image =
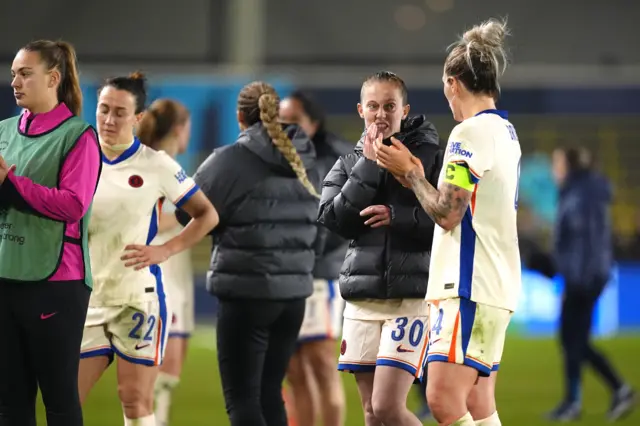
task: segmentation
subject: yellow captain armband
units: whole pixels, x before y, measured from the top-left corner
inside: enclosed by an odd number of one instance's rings
[[[475,188],[475,183],[471,174],[467,166],[463,164],[452,163],[448,163],[446,166],[445,177],[444,181],[459,187],[468,191],[473,192]]]

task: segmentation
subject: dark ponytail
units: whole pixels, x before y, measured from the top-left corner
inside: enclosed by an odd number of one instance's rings
[[[38,52],[43,60],[46,64],[48,70],[56,69],[60,72],[61,80],[57,90],[58,101],[65,104],[74,115],[80,116],[82,112],[82,108],[83,98],[80,86],[76,52],[72,45],[63,41],[38,40],[27,44],[23,49],[27,51]]]
[[[81,116],[82,110],[83,98],[79,80],[79,75],[77,65],[77,56],[74,47],[69,43],[59,40],[56,44],[62,52],[66,71],[62,76],[62,80],[58,90],[58,99],[63,102],[76,116]]]

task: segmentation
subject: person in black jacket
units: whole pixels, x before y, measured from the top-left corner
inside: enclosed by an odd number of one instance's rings
[[[560,187],[560,192],[555,234],[555,263],[565,285],[560,322],[560,338],[564,354],[565,382],[566,387],[564,400],[548,415],[551,420],[563,421],[574,420],[580,418],[581,370],[584,362],[588,363],[605,381],[613,393],[612,401],[608,414],[609,421],[617,420],[630,412],[634,404],[634,391],[622,381],[603,354],[596,349],[590,339],[593,312],[597,301],[608,281],[613,266],[611,221],[608,211],[612,196],[609,182],[590,168],[590,154],[584,149],[557,149],[553,155],[553,170],[555,178]]]
[[[408,118],[409,108],[406,86],[401,78],[390,72],[379,72],[366,79],[362,87],[358,112],[365,122],[366,130],[354,152],[340,158],[324,181],[318,220],[329,229],[351,240],[339,279],[341,293],[346,302],[339,369],[355,373],[367,425],[421,425],[420,421],[406,408],[406,399],[414,380],[422,376],[422,363],[428,339],[426,292],[434,224],[422,208],[411,190],[405,188],[387,172],[377,166],[373,146],[376,140],[388,141],[392,134],[404,143],[413,154],[421,160],[426,173],[435,183],[440,172],[442,155],[436,130],[423,116]]]
[[[271,86],[262,82],[255,82],[243,87],[238,99],[238,120],[242,130],[236,143],[216,149],[197,170],[194,179],[219,212],[220,223],[213,233],[213,249],[207,285],[209,292],[218,297],[217,340],[218,360],[227,410],[232,426],[287,426],[287,419],[282,398],[282,384],[289,361],[296,347],[298,333],[304,316],[305,298],[311,295],[316,251],[318,197],[311,175],[316,152],[312,143],[296,125],[284,128],[278,121],[279,96]],[[179,220],[184,223],[183,215],[179,214]]]
[[[295,418],[297,424],[313,426],[321,416],[324,426],[340,426],[344,424],[345,400],[342,382],[336,367],[335,353],[336,347],[335,341],[339,338],[344,304],[344,300],[340,298],[337,279],[346,253],[348,241],[336,234],[331,233],[323,237],[324,248],[317,258],[314,270],[314,290],[312,296],[307,298],[304,318],[298,339],[298,348],[290,361],[287,377],[293,397],[294,410],[289,410],[289,416]],[[343,141],[326,129],[324,112],[321,106],[307,94],[301,91],[294,91],[280,103],[280,121],[287,123],[297,123],[313,142],[316,152],[316,160],[314,171],[321,181],[327,175],[339,157],[353,151],[354,145]],[[325,227],[318,232],[326,231]]]

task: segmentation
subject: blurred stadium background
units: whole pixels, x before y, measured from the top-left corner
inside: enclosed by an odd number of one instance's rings
[[[614,182],[616,193],[613,215],[615,226],[617,268],[596,313],[595,327],[604,347],[636,387],[640,389],[640,371],[637,367],[640,339],[634,332],[640,328],[640,212],[638,208],[640,169],[640,51],[637,47],[640,4],[625,0],[610,2],[506,0],[467,1],[461,0],[327,0],[317,3],[291,0],[112,0],[107,3],[88,0],[26,0],[4,2],[0,16],[0,59],[6,71],[0,90],[0,119],[17,113],[9,82],[9,68],[15,52],[28,41],[39,38],[66,39],[78,49],[85,102],[84,116],[95,123],[96,90],[102,78],[141,69],[150,76],[151,97],[173,97],[185,103],[193,115],[193,132],[189,151],[179,159],[190,172],[217,146],[234,142],[238,129],[235,120],[235,100],[242,85],[258,77],[273,83],[283,96],[296,87],[310,91],[327,109],[330,129],[355,143],[363,127],[355,109],[363,77],[379,69],[392,69],[407,81],[413,113],[425,113],[436,125],[444,142],[454,124],[442,93],[441,75],[446,46],[465,28],[488,17],[508,15],[514,36],[509,40],[514,64],[504,78],[501,108],[509,110],[518,130],[524,154],[521,183],[520,222],[522,244],[549,248],[557,192],[549,172],[549,153],[558,145],[582,145],[591,149],[601,170]],[[539,417],[560,398],[559,351],[553,338],[559,310],[561,283],[525,270],[525,290],[521,307],[514,320],[504,358],[499,391],[499,405],[504,424],[533,425],[544,424]],[[209,256],[209,241],[204,241],[193,253],[197,274],[197,315],[200,328],[192,342],[192,349],[175,404],[174,425],[227,425],[216,366],[213,324],[215,301],[202,287]],[[113,374],[109,374],[91,396],[85,411],[87,426],[117,425],[122,423]],[[609,396],[589,376],[585,393],[585,425],[602,425]],[[348,426],[362,424],[361,410],[351,378],[344,376],[348,391]],[[622,424],[640,425],[640,416],[636,414]]]

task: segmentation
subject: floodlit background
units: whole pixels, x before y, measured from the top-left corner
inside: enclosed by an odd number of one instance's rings
[[[308,89],[325,107],[329,116],[329,128],[354,144],[364,127],[356,112],[360,86],[366,75],[381,69],[393,70],[407,81],[412,112],[426,114],[436,125],[444,142],[454,124],[442,92],[441,74],[446,48],[467,27],[489,17],[510,16],[512,64],[503,81],[503,97],[498,107],[508,110],[519,135],[524,154],[521,177],[520,208],[521,241],[549,249],[556,202],[556,188],[550,176],[549,153],[560,145],[584,145],[593,151],[599,168],[611,179],[616,189],[613,210],[617,265],[610,284],[599,305],[594,328],[604,339],[600,344],[638,389],[640,381],[636,358],[640,350],[640,338],[634,332],[640,324],[640,212],[637,202],[640,192],[640,50],[637,46],[640,5],[633,1],[534,0],[337,0],[313,1],[279,0],[112,0],[100,3],[94,0],[25,0],[3,2],[0,18],[0,61],[5,70],[0,92],[0,119],[17,113],[9,82],[9,66],[17,49],[36,38],[65,39],[77,47],[85,96],[85,118],[94,124],[97,87],[101,78],[140,69],[150,77],[151,97],[173,97],[185,103],[193,114],[193,133],[188,153],[179,159],[190,173],[215,147],[234,142],[238,129],[235,119],[235,99],[242,85],[256,78],[273,83],[283,97],[294,88]],[[560,398],[559,351],[553,338],[558,317],[561,282],[549,280],[525,269],[522,305],[514,319],[503,362],[499,384],[499,408],[504,425],[539,425],[541,415]],[[201,327],[192,342],[191,353],[175,404],[174,425],[227,425],[217,372],[214,341],[215,300],[202,289],[211,244],[206,240],[193,252],[197,275],[197,315]],[[91,395],[86,410],[86,425],[94,426],[122,424],[113,374],[109,374]],[[589,375],[585,392],[585,425],[601,425],[610,397]],[[362,425],[362,414],[351,376],[343,376],[348,390],[348,425]],[[622,424],[640,425],[639,414]]]

